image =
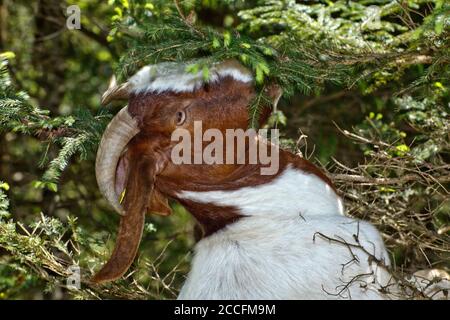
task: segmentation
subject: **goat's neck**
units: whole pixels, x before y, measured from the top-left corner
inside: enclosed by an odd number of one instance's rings
[[[206,236],[211,234],[238,220],[243,217],[256,216],[274,219],[289,217],[303,217],[323,215],[343,215],[343,209],[342,202],[331,185],[324,179],[313,172],[300,169],[290,162],[276,176],[272,177],[262,184],[250,184],[239,187],[231,188],[232,184],[228,184],[228,188],[207,191],[199,190],[185,190],[177,193],[174,197],[180,201],[194,216],[203,227]],[[250,181],[256,177],[247,177],[245,181]]]

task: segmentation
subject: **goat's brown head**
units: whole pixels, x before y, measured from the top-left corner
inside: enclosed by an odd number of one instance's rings
[[[227,129],[247,128],[248,124],[247,108],[254,96],[254,92],[251,74],[236,61],[227,61],[211,67],[209,81],[204,81],[201,74],[185,74],[184,67],[171,64],[162,64],[143,68],[125,84],[112,86],[104,95],[102,100],[104,104],[116,99],[128,99],[128,105],[119,112],[107,127],[99,147],[96,164],[96,174],[100,190],[115,210],[122,215],[116,246],[111,258],[93,279],[96,282],[103,282],[117,279],[124,274],[131,264],[136,254],[142,234],[145,213],[150,212],[162,215],[170,214],[167,197],[175,195],[176,191],[188,187],[185,183],[213,186],[231,174],[235,168],[228,165],[176,165],[170,160],[171,151],[176,143],[171,141],[172,132],[178,128],[184,128],[193,134],[195,121],[202,121],[203,129],[216,128],[223,132]],[[124,190],[123,203],[119,200]]]

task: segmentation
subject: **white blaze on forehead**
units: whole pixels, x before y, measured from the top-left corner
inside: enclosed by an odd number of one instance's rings
[[[158,93],[166,91],[179,92],[191,92],[197,89],[206,83],[213,83],[224,77],[229,76],[238,81],[246,83],[253,81],[253,77],[250,71],[241,66],[236,62],[226,62],[213,65],[209,69],[209,76],[206,81],[202,71],[191,73],[185,70],[189,64],[183,63],[166,62],[154,65],[145,66],[128,80],[131,92],[135,93],[154,92]]]

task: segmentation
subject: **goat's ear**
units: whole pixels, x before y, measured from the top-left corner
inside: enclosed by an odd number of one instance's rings
[[[124,207],[126,214],[121,217],[115,248],[109,260],[102,268],[91,280],[95,283],[102,283],[115,280],[121,277],[128,270],[136,255],[142,236],[145,220],[145,214],[146,206],[149,202],[154,187],[153,165],[146,162],[145,159],[131,159],[130,168],[131,168],[127,183],[127,190],[124,201]]]
[[[172,211],[169,205],[167,197],[166,197],[157,190],[153,189],[152,195],[149,202],[148,209],[148,213],[151,213],[159,215],[166,216],[171,215]]]

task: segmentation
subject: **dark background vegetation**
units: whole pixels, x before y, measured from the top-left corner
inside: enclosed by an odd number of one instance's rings
[[[89,283],[89,277],[109,256],[119,219],[99,193],[94,174],[95,150],[105,125],[120,106],[100,107],[100,98],[113,74],[123,80],[145,64],[166,61],[193,61],[190,69],[207,71],[208,63],[226,58],[237,58],[254,72],[261,101],[266,86],[277,82],[286,92],[267,125],[281,128],[283,146],[309,159],[324,169],[335,182],[346,203],[347,214],[373,222],[382,232],[392,258],[393,272],[407,276],[420,269],[438,268],[444,270],[450,269],[450,215],[449,186],[450,182],[449,31],[449,5],[442,1],[223,1],[33,0],[0,0],[0,299],[121,298],[174,298],[188,270],[193,244],[194,221],[178,203],[172,203],[176,213],[168,218],[148,217],[139,257],[128,276],[113,284],[98,287]],[[83,280],[82,290],[66,290],[65,281],[71,264],[81,265]],[[73,3],[81,8],[81,30],[66,29],[66,7]],[[250,121],[259,113],[257,100],[249,109]]]

